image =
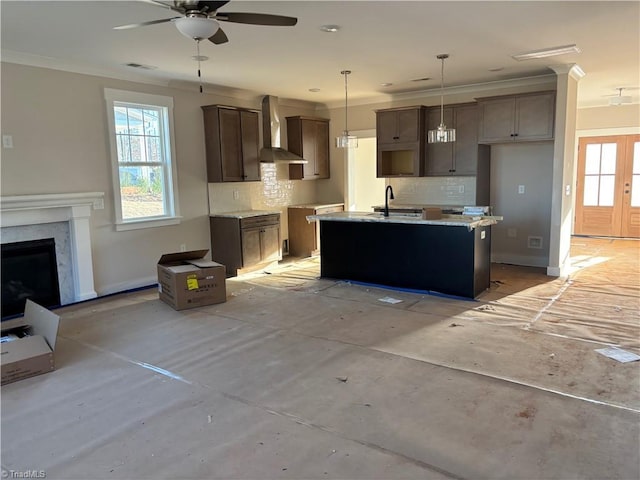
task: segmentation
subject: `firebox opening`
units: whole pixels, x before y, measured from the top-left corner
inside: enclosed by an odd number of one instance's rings
[[[2,320],[8,319],[23,313],[27,298],[45,307],[50,308],[60,306],[60,292],[54,238],[1,244],[1,312]]]

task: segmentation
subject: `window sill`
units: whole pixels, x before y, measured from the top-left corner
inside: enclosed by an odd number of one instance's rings
[[[146,219],[134,220],[118,223],[115,224],[116,231],[126,231],[146,228],[150,228],[174,225],[180,224],[182,217],[164,217],[166,218],[154,219]]]

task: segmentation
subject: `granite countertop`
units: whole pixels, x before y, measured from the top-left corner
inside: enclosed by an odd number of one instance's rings
[[[211,217],[239,218],[239,219],[252,217],[265,215],[280,214],[280,211],[273,211],[251,210],[245,210],[243,211],[225,212],[215,213],[211,213],[210,216]]]
[[[314,220],[323,221],[329,220],[334,221],[359,222],[394,223],[426,225],[438,225],[445,226],[466,227],[470,230],[482,226],[493,225],[504,218],[495,216],[472,216],[455,214],[451,215],[444,214],[441,219],[424,220],[421,216],[392,214],[388,217],[384,217],[381,213],[365,212],[339,212],[335,213],[306,216],[308,221]]]
[[[294,205],[289,205],[288,208],[314,208],[312,209],[321,208],[344,206],[343,202],[339,203],[313,203]]]
[[[445,210],[451,211],[462,212],[464,208],[463,206],[445,205],[438,205],[416,204],[407,204],[389,203],[389,210],[391,211],[395,209],[400,210],[422,210],[422,208],[429,207],[440,208],[444,211]],[[374,209],[384,209],[384,205],[375,205],[371,207]]]

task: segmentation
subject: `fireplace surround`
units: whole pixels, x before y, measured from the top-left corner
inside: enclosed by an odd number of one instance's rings
[[[91,235],[90,218],[92,210],[104,209],[104,192],[76,193],[6,196],[0,197],[0,226],[2,230],[1,243],[6,243],[46,238],[54,236],[50,233],[52,229],[61,232],[56,234],[56,251],[58,251],[58,243],[62,244],[62,259],[58,261],[58,274],[60,278],[62,304],[73,303],[97,297],[94,284],[91,244]],[[62,287],[65,283],[69,285],[67,294]],[[68,259],[65,263],[65,248]]]

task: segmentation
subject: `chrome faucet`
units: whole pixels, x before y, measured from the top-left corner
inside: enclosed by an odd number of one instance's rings
[[[394,198],[393,190],[391,185],[388,185],[385,190],[385,200],[384,217],[388,217],[389,215],[389,208],[388,203],[389,197],[392,201]]]

